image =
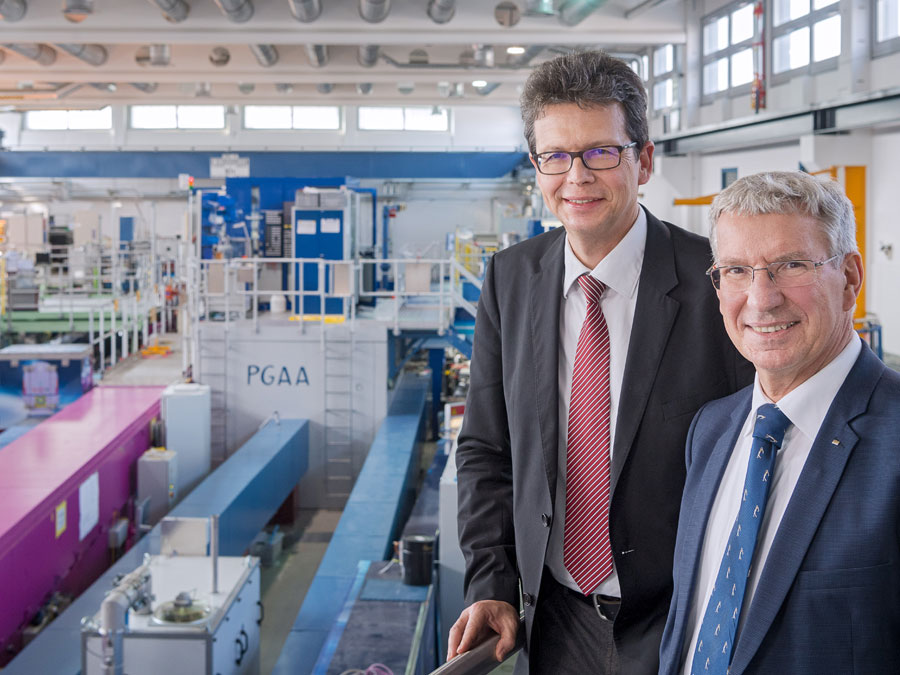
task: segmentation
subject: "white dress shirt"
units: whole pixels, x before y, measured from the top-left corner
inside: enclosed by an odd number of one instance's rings
[[[861,339],[854,333],[846,347],[830,363],[777,402],[777,406],[791,422],[777,455],[764,517],[759,532],[736,635],[737,640],[757,588],[761,573],[783,517],[816,437],[835,396],[855,363],[861,348]],[[725,470],[710,512],[702,549],[696,585],[692,596],[682,657],[684,675],[690,675],[692,659],[688,658],[695,648],[702,620],[738,510],[746,475],[756,411],[761,405],[773,402],[762,392],[757,375],[754,384],[751,408]]]
[[[621,393],[626,358],[635,311],[639,281],[643,260],[647,230],[647,219],[643,208],[639,207],[636,221],[615,248],[591,271],[576,258],[566,235],[564,261],[565,267],[559,323],[559,367],[558,371],[559,413],[558,472],[553,520],[546,559],[547,565],[558,582],[574,590],[579,590],[563,563],[563,540],[565,517],[566,442],[573,370],[578,339],[587,311],[586,297],[576,278],[587,272],[607,286],[600,303],[609,332],[610,352],[610,457],[615,436],[618,405]],[[602,581],[594,592],[616,597],[621,595],[615,567],[612,574]]]

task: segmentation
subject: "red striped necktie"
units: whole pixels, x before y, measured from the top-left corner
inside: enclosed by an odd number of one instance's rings
[[[564,565],[584,595],[590,594],[613,570],[612,552],[609,537],[610,449],[609,333],[600,305],[600,299],[607,286],[585,273],[577,279],[587,299],[587,313],[578,338],[573,373],[567,432],[566,495],[564,538]]]

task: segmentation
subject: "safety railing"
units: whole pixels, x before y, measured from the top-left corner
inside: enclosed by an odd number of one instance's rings
[[[495,650],[500,636],[495,634],[472,649],[448,661],[432,672],[430,675],[486,675],[502,665],[495,659]],[[517,641],[515,647],[507,656],[504,663],[513,657],[523,647],[525,630],[524,620],[520,619],[520,624],[517,633]]]

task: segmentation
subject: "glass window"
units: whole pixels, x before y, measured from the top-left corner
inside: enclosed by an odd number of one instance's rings
[[[731,60],[731,86],[734,87],[753,82],[754,69],[753,66],[753,51],[750,47],[732,55]]]
[[[674,47],[671,43],[656,49],[653,51],[653,73],[654,77],[666,74],[672,71],[674,67]]]
[[[293,106],[293,129],[324,130],[340,130],[340,108],[337,106]]]
[[[446,108],[435,107],[410,107],[404,108],[405,120],[404,129],[414,131],[447,131],[449,128],[449,120]]]
[[[177,107],[177,126],[181,129],[223,129],[225,125],[224,114],[224,106],[210,105],[181,105]]]
[[[841,18],[838,13],[828,18],[818,22],[813,25],[813,61],[818,62],[827,59],[839,56],[841,52]]]
[[[74,110],[68,111],[68,123],[69,129],[92,130],[106,130],[112,128],[112,114],[110,105],[98,110]]]
[[[130,124],[133,129],[174,129],[177,127],[176,106],[172,105],[136,105],[130,107]]]
[[[372,107],[362,106],[358,108],[358,126],[360,130],[403,130],[403,108],[397,107]]]
[[[645,81],[649,78],[650,74],[649,67],[649,57],[646,53],[641,58],[642,76]]]
[[[68,128],[67,111],[63,110],[36,110],[26,112],[25,117],[25,124],[28,129],[39,130],[64,130]]]
[[[818,10],[838,3],[840,0],[813,0],[813,11]]]
[[[436,106],[424,107],[364,107],[358,107],[358,126],[360,130],[370,130],[445,131],[449,130],[449,117],[447,109]]]
[[[713,94],[728,89],[728,58],[722,58],[706,64],[703,70],[703,91],[704,95]]]
[[[704,25],[703,34],[703,51],[704,55],[708,55],[725,48],[728,46],[728,16],[724,16]]]
[[[810,62],[809,27],[804,27],[777,37],[773,41],[773,72],[777,74],[805,66]]]
[[[653,101],[654,109],[661,109],[671,107],[674,103],[674,83],[672,77],[664,80],[656,82],[653,87]]]
[[[266,106],[248,105],[244,107],[244,127],[248,129],[292,129],[292,112],[290,106]]]
[[[810,0],[774,0],[774,8],[773,23],[775,27],[809,14],[810,10]]]
[[[751,39],[754,34],[754,16],[753,11],[754,7],[752,4],[748,4],[731,13],[731,44],[736,44]]]
[[[876,10],[876,37],[878,42],[884,42],[884,41],[900,37],[900,0],[878,0]]]

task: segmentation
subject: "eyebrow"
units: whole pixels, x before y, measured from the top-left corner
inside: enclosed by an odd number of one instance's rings
[[[795,260],[814,260],[807,253],[796,251],[780,255],[775,259],[771,260],[768,264],[783,262],[787,262]],[[731,260],[721,260],[717,262],[717,267],[738,266],[750,266],[748,263],[744,263]]]
[[[620,147],[620,144],[615,142],[598,142],[584,146],[582,149],[578,150],[569,149],[557,146],[558,147],[551,147],[548,149],[537,152],[534,154],[544,154],[550,152],[579,152],[601,147],[610,147],[608,146]]]

